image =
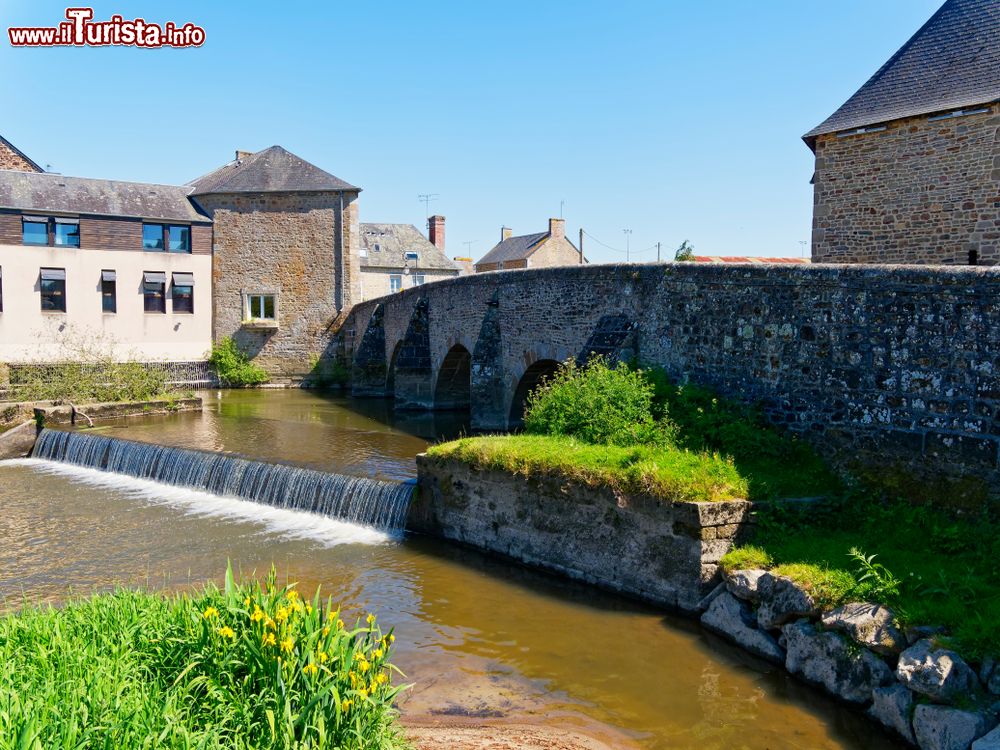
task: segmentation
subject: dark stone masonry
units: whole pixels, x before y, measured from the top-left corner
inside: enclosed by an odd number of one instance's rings
[[[844,467],[867,466],[887,475],[897,472],[909,479],[961,478],[996,495],[1000,492],[997,469],[1000,434],[1000,272],[981,267],[815,266],[670,264],[666,265],[569,267],[471,276],[433,284],[356,306],[340,330],[338,343],[355,367],[371,373],[386,371],[385,383],[365,381],[364,395],[389,394],[408,406],[434,407],[435,386],[446,356],[460,347],[471,353],[470,403],[474,427],[499,430],[518,422],[517,386],[546,367],[579,355],[590,343],[617,347],[620,355],[664,367],[674,378],[710,386],[727,396],[760,405],[769,420],[813,442],[827,458]],[[358,348],[378,305],[384,346]]]

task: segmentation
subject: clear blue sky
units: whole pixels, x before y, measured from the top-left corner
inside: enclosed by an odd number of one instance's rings
[[[671,250],[688,238],[700,254],[797,255],[810,230],[812,158],[799,137],[841,105],[935,10],[942,0],[844,0],[828,5],[807,0],[610,2],[575,1],[351,2],[96,2],[96,20],[116,14],[153,21],[195,22],[207,31],[205,47],[185,50],[91,49],[11,49],[5,35],[10,25],[54,25],[64,19],[65,1],[0,0],[3,22],[0,50],[0,132],[42,165],[64,174],[171,183],[184,183],[231,159],[235,149],[257,150],[277,143],[363,189],[361,221],[409,222],[425,228],[421,193],[440,194],[430,211],[447,216],[448,254],[482,256],[496,241],[504,223],[518,233],[541,231],[563,202],[568,233],[575,239],[579,227],[614,248],[624,248],[623,227],[632,228],[631,247],[638,251],[660,241]],[[588,240],[587,256],[601,263],[625,258]],[[656,252],[634,252],[633,260],[653,259]]]

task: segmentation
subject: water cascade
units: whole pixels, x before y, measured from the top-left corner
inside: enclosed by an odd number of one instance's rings
[[[402,532],[414,486],[412,482],[390,482],[321,472],[305,468],[246,459],[230,455],[152,444],[82,433],[43,429],[38,437],[32,457],[92,468],[288,509],[315,513],[392,532]]]

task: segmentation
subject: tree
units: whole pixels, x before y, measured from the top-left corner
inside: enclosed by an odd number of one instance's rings
[[[694,261],[694,247],[689,244],[688,240],[684,240],[675,252],[674,260],[679,262],[690,261]]]

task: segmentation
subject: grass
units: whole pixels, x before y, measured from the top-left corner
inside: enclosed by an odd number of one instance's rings
[[[392,664],[388,661],[392,634],[383,635],[372,617],[350,628],[328,602],[301,600],[294,588],[252,583],[236,585],[228,573],[225,591],[210,586],[195,596],[162,596],[128,589],[72,602],[60,609],[28,607],[0,618],[0,750],[41,750],[45,748],[204,748],[208,750],[300,750],[325,748],[394,750],[406,746],[395,728],[392,702],[400,688],[391,686]]]
[[[958,517],[944,509],[897,500],[880,502],[860,493],[818,506],[798,508],[774,506],[763,511],[751,546],[736,548],[723,558],[723,567],[728,570],[750,567],[771,568],[806,585],[827,608],[849,601],[877,601],[891,605],[903,624],[941,626],[948,630],[945,640],[972,661],[1000,654],[1000,523],[986,512]]]
[[[556,474],[591,485],[610,486],[623,492],[647,493],[670,502],[715,501],[746,497],[749,486],[731,462],[717,455],[670,448],[647,446],[626,447],[588,444],[566,436],[522,435],[465,438],[433,446],[427,451],[430,456],[457,459],[481,468],[504,470],[521,475]]]

